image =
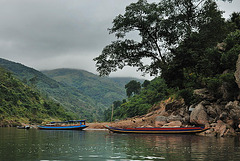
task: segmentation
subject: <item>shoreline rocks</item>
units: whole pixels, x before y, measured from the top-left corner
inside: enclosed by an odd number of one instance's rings
[[[124,127],[150,127],[173,126],[203,126],[211,128],[206,131],[198,134],[200,135],[209,136],[224,137],[233,136],[237,135],[240,127],[240,102],[235,100],[236,101],[230,101],[228,102],[220,100],[214,100],[212,96],[210,96],[206,89],[198,90],[197,92],[202,91],[208,95],[206,97],[201,92],[201,97],[205,99],[196,104],[190,106],[186,106],[183,100],[175,100],[170,98],[155,105],[153,107],[149,113],[145,115],[116,122],[112,123],[107,123],[111,126]]]

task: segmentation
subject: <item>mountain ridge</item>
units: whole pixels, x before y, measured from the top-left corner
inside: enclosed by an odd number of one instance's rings
[[[43,96],[36,90],[26,85],[14,76],[4,68],[0,67],[0,74],[1,72],[0,79],[0,126],[14,126],[19,125],[22,123],[40,123],[47,120],[54,119],[67,119],[74,118],[74,114],[68,113],[65,111],[61,105]]]
[[[61,104],[68,111],[76,113],[81,118],[85,118],[89,121],[101,121],[103,117],[103,111],[109,107],[113,101],[121,100],[126,97],[125,94],[125,89],[124,87],[127,82],[133,79],[131,78],[121,78],[100,77],[97,75],[82,69],[72,69],[66,68],[55,69],[55,71],[60,71],[61,74],[62,70],[63,69],[67,71],[71,73],[70,75],[69,82],[64,81],[60,81],[65,75],[59,76],[57,81],[46,75],[46,71],[50,72],[50,70],[45,70],[41,72],[33,68],[24,65],[20,63],[15,62],[0,58],[0,66],[6,69],[11,72],[19,79],[26,84],[37,89],[44,95],[52,99],[56,102]],[[80,79],[78,79],[80,73],[83,77]],[[70,72],[74,71],[78,73],[77,75]],[[75,82],[75,86],[70,82]],[[72,79],[75,78],[75,80]]]
[[[89,120],[90,121],[96,120],[100,120],[101,118],[99,113],[101,113],[105,108],[104,106],[100,104],[95,102],[89,97],[82,95],[80,91],[76,89],[65,84],[60,83],[48,77],[39,71],[36,70],[32,68],[26,66],[22,64],[10,61],[0,58],[0,66],[8,70],[13,73],[13,75],[20,79],[21,80],[26,84],[38,89],[43,94],[59,103],[64,106],[66,110],[73,112],[79,115],[79,118],[85,118]]]
[[[88,71],[80,69],[62,68],[57,68],[59,69],[50,70],[46,70],[42,71],[44,74],[53,79],[61,83],[67,84],[80,90],[83,94],[88,96],[94,99],[107,106],[110,106],[113,102],[117,100],[121,100],[126,98],[125,89],[125,84],[134,79],[134,80],[138,80],[143,83],[143,80],[131,78],[118,78],[104,77],[100,77],[97,75]]]

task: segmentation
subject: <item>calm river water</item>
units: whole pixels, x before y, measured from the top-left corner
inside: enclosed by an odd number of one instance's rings
[[[192,160],[205,161],[240,161],[240,137],[226,138],[205,137],[193,135],[177,135],[155,134],[151,135],[141,134],[118,134],[108,133],[108,131],[93,130],[77,131],[48,131],[32,129],[27,130],[12,128],[0,128],[0,161],[76,161],[80,160],[89,161],[107,161],[154,160],[177,161],[188,161]]]

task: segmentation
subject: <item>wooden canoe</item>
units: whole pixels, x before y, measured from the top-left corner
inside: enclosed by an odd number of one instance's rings
[[[38,129],[45,130],[81,130],[89,126],[86,126],[85,120],[69,120],[71,121],[55,122],[51,122],[51,124],[49,124],[38,126]]]
[[[111,127],[106,125],[105,128],[106,128],[110,131],[116,133],[131,133],[148,134],[176,134],[193,133],[197,133],[202,132],[210,128],[200,127],[145,127],[127,128],[123,128]]]

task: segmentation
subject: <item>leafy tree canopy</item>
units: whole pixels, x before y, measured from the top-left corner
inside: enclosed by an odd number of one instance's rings
[[[211,24],[212,20],[216,18],[218,12],[221,16],[221,11],[211,13],[213,10],[216,11],[217,5],[213,0],[163,0],[158,3],[147,3],[147,0],[140,0],[136,3],[133,3],[126,7],[126,11],[124,15],[118,15],[113,21],[113,27],[109,29],[110,34],[115,34],[118,40],[114,41],[109,45],[104,48],[101,55],[95,58],[97,69],[101,76],[108,75],[113,72],[128,66],[138,67],[138,69],[144,73],[148,73],[151,75],[158,75],[160,72],[168,67],[168,61],[172,59],[172,56],[169,49],[177,47],[181,41],[189,38],[194,33],[199,33],[203,27],[213,27],[210,25],[216,25],[219,23]],[[140,41],[133,39],[129,39],[125,36],[129,33],[138,33],[141,39]],[[151,64],[145,64],[144,62],[144,58],[151,59]]]
[[[131,81],[125,85],[126,92],[128,97],[130,97],[135,94],[139,94],[141,89],[141,83],[134,80]]]

